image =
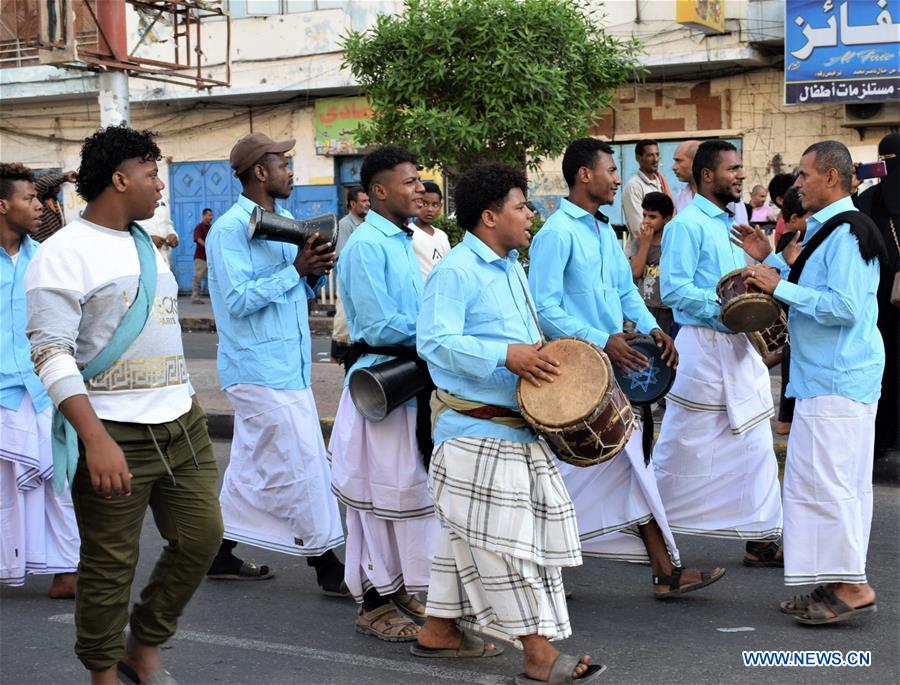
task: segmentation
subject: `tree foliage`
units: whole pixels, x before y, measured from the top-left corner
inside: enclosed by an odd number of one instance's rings
[[[637,41],[624,41],[608,34],[600,24],[603,15],[584,0],[407,0],[400,15],[381,15],[371,30],[350,33],[344,40],[345,63],[368,95],[375,116],[359,131],[361,144],[399,144],[418,152],[423,163],[455,174],[486,160],[536,167],[542,158],[559,154],[573,138],[585,135],[609,104],[615,88],[629,81],[640,71]]]

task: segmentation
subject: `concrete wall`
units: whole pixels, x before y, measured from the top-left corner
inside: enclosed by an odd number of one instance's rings
[[[839,140],[848,146],[856,161],[874,161],[878,142],[889,130],[885,128],[871,128],[860,132],[842,127],[843,105],[787,106],[782,103],[783,73],[776,69],[762,69],[746,73],[704,81],[669,83],[648,83],[620,88],[616,95],[612,111],[605,114],[593,134],[613,142],[636,141],[643,138],[664,140],[711,137],[741,137],[743,142],[743,160],[748,177],[745,186],[746,195],[755,184],[766,185],[774,173],[771,163],[776,154],[781,156],[784,171],[793,171],[806,147],[813,143],[827,139]],[[561,159],[546,160],[532,182],[532,193],[538,195],[565,194],[565,189],[560,170]],[[670,166],[673,160],[663,159],[661,163]]]
[[[227,159],[234,142],[251,131],[249,112],[246,108],[212,107],[181,109],[169,104],[132,106],[132,125],[137,128],[154,130],[160,134],[157,140],[164,158],[161,167],[163,180],[167,182],[166,163]],[[34,168],[56,167],[67,170],[78,168],[81,140],[96,129],[99,113],[96,104],[61,102],[43,106],[17,107],[17,126],[29,134],[0,132],[0,145],[3,161],[20,161]],[[294,155],[295,185],[325,185],[334,183],[334,158],[315,154],[312,106],[285,106],[254,111],[252,131],[262,131],[275,139],[292,137],[297,139]],[[83,204],[70,184],[64,184],[62,200],[68,216],[74,216]]]

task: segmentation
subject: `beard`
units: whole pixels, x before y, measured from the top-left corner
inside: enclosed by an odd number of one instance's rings
[[[741,196],[739,190],[736,195],[731,183],[726,183],[724,184],[717,184],[713,189],[713,194],[721,203],[726,205],[733,202],[737,202],[741,200]]]

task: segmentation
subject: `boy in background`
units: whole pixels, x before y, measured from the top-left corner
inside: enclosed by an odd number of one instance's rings
[[[419,205],[419,211],[416,219],[408,225],[413,229],[412,247],[418,261],[423,280],[426,280],[436,263],[450,251],[449,239],[446,232],[432,225],[442,213],[443,205],[443,197],[439,186],[431,181],[424,181],[425,192]]]
[[[656,320],[659,326],[667,335],[671,336],[674,321],[672,310],[663,304],[660,292],[659,278],[660,274],[659,267],[664,226],[674,217],[674,205],[672,199],[663,192],[650,192],[643,197],[642,204],[643,217],[638,241],[629,241],[628,245],[629,259],[634,280],[650,312]]]

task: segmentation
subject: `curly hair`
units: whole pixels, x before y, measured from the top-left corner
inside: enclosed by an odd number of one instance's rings
[[[29,181],[33,182],[34,178],[33,171],[28,167],[20,163],[0,163],[0,199],[9,199],[13,189],[15,181]]]
[[[418,159],[415,154],[404,148],[396,146],[384,146],[374,150],[364,158],[360,171],[360,179],[364,192],[369,194],[371,186],[375,178],[380,172],[392,169],[403,163],[411,163],[418,166]]]
[[[512,188],[520,188],[523,194],[527,193],[527,178],[522,170],[503,164],[482,164],[467,172],[457,180],[454,192],[457,223],[467,231],[473,231],[478,225],[482,212],[487,209],[499,211]]]
[[[90,202],[97,198],[112,182],[112,176],[127,159],[139,159],[144,162],[161,159],[160,150],[154,141],[155,133],[147,130],[138,131],[123,124],[100,129],[91,136],[85,139],[81,152],[81,161],[77,182],[77,192],[85,201]]]

